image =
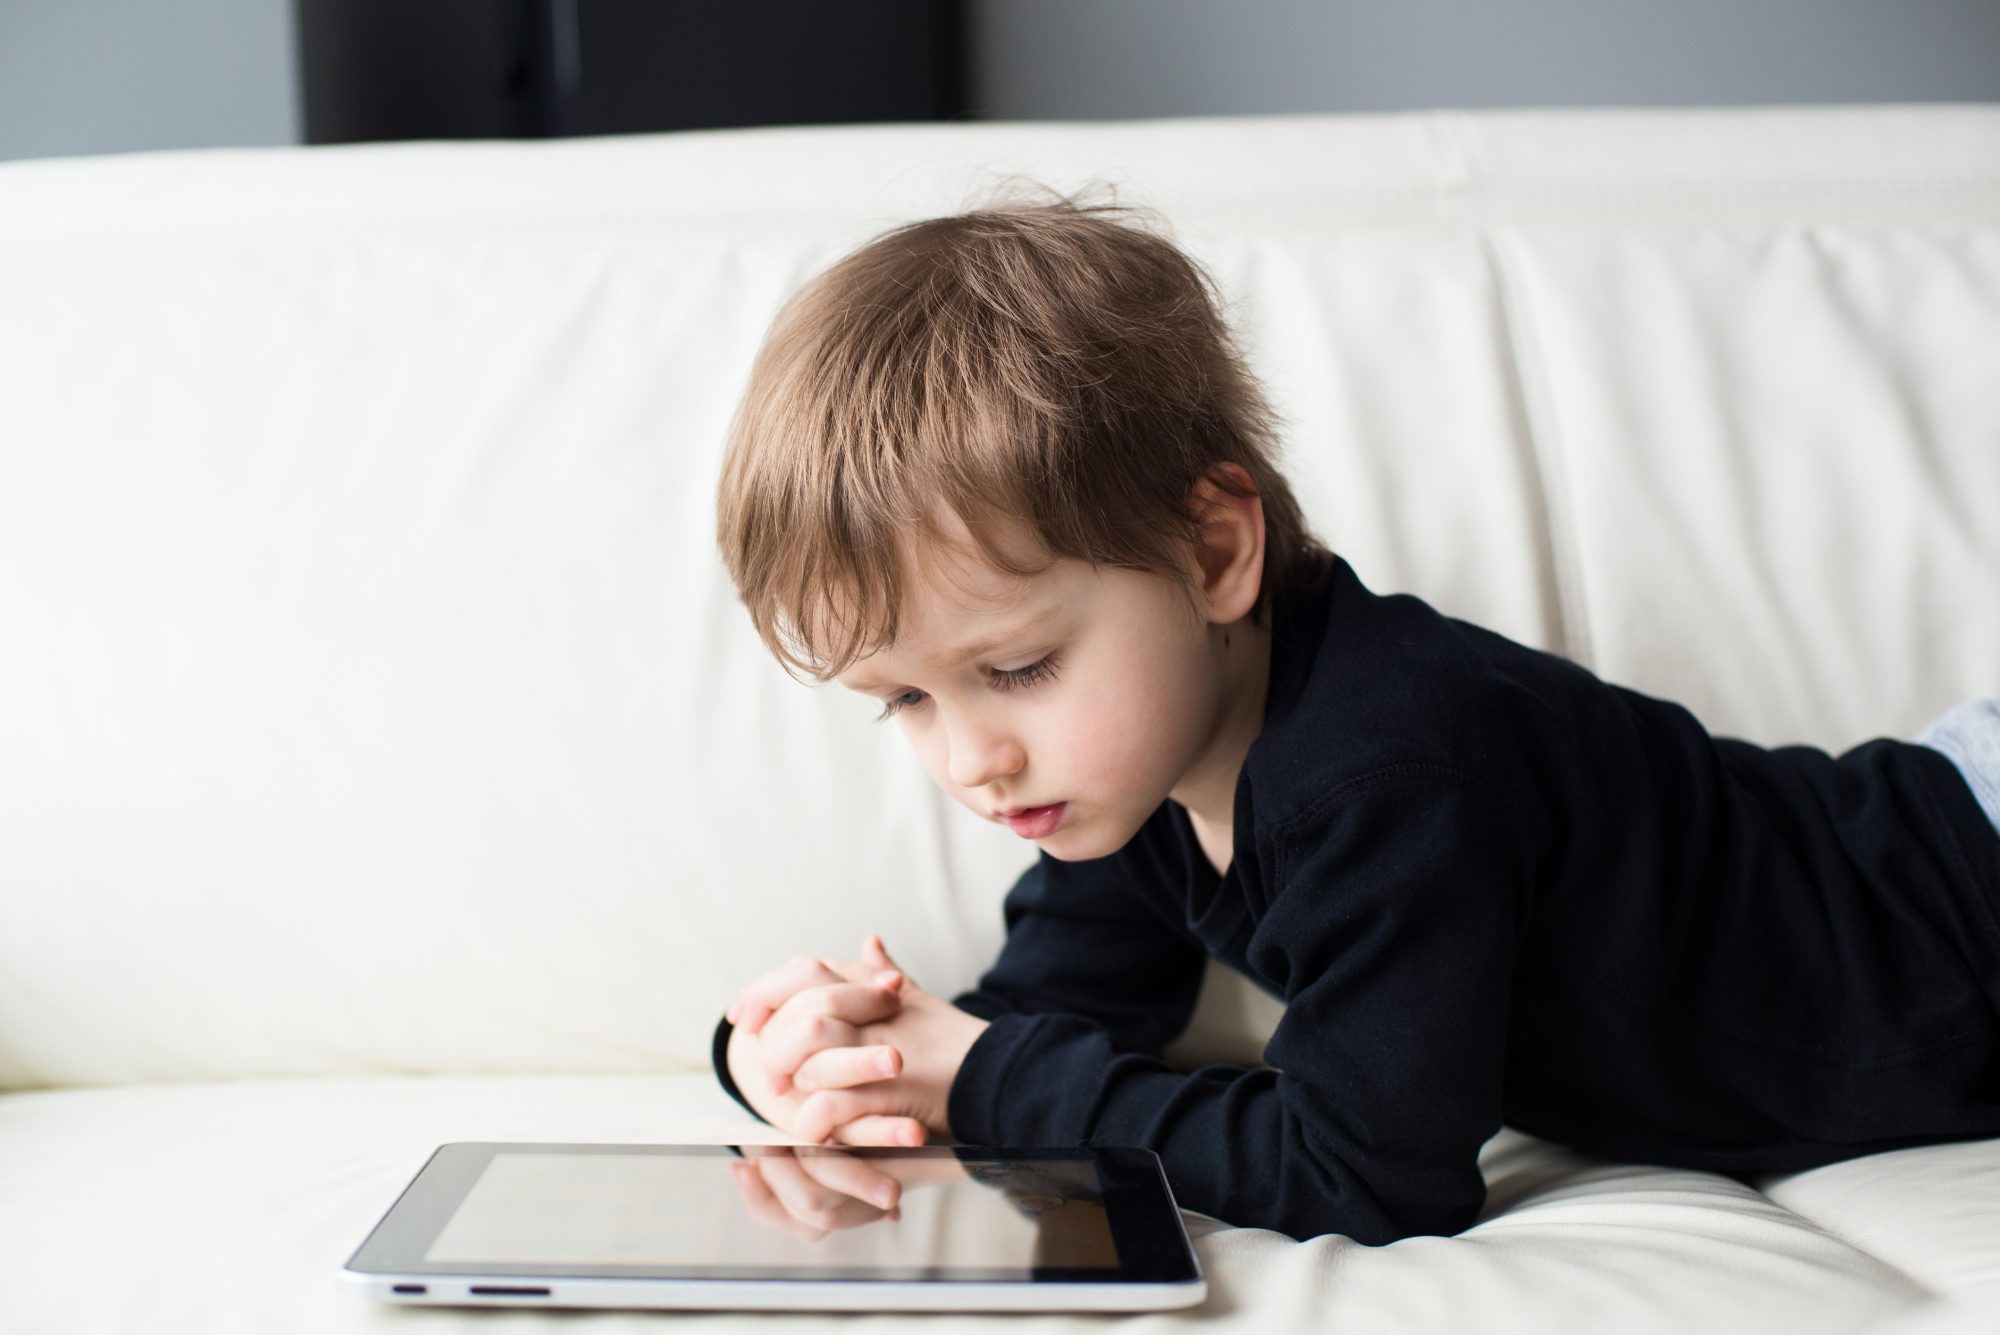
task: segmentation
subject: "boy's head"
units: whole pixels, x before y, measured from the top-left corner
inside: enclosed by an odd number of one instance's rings
[[[1074,605],[1084,577],[1172,595],[1190,629],[1214,620],[1219,604],[1203,583],[1215,501],[1261,522],[1242,616],[1267,626],[1270,603],[1311,562],[1323,557],[1273,459],[1277,420],[1232,342],[1209,277],[1169,241],[1121,220],[1131,209],[1056,198],[1046,203],[1009,203],[896,227],[834,264],[786,301],[765,338],[730,430],[718,501],[718,538],[726,564],[761,636],[789,671],[828,681],[867,661],[928,653],[905,634],[927,591],[955,605],[957,629],[1063,583]],[[967,796],[999,787],[994,778],[954,794],[991,817],[997,804]]]

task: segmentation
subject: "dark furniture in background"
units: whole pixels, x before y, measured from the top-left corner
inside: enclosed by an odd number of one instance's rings
[[[294,0],[307,144],[424,138],[539,137],[765,125],[938,120],[968,115],[961,0],[423,0]]]

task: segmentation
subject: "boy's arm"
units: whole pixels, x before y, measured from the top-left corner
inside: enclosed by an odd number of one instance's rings
[[[1010,889],[1003,910],[1008,935],[999,956],[973,989],[954,998],[956,1006],[989,1021],[1003,1015],[1062,1014],[1093,1021],[1119,1051],[1156,1054],[1186,1028],[1200,991],[1208,952],[1180,920],[1182,867],[1167,841],[1174,837],[1163,806],[1119,853],[1097,859],[1064,863],[1043,852]],[[1139,882],[1159,887],[1156,899],[1141,893]]]
[[[1184,1076],[1151,1058],[1125,1052],[1104,1027],[1063,1015],[999,1015],[967,1054],[949,1097],[948,1119],[960,1139],[993,1144],[1139,1146],[1159,1152],[1180,1203],[1238,1224],[1269,1227],[1300,1237],[1339,1232],[1373,1245],[1416,1234],[1458,1232],[1474,1222],[1485,1198],[1477,1151],[1498,1128],[1520,886],[1530,884],[1529,841],[1499,800],[1436,769],[1411,767],[1335,792],[1261,853],[1279,862],[1264,877],[1277,891],[1250,944],[1250,961],[1285,990],[1288,1011],[1266,1050],[1267,1069],[1209,1067]]]

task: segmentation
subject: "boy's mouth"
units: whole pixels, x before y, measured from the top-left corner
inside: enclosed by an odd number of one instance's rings
[[[1044,806],[1013,809],[999,813],[1013,832],[1024,838],[1037,839],[1049,836],[1061,825],[1066,816],[1067,803],[1063,802]]]

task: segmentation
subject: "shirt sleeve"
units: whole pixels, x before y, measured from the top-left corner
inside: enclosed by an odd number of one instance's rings
[[[1122,850],[1104,858],[1067,862],[1043,854],[1018,880],[1003,903],[1007,935],[999,957],[974,988],[953,999],[960,1008],[990,1021],[1003,1016],[1069,1016],[1089,1023],[1115,1051],[1156,1054],[1187,1027],[1202,985],[1208,952],[1182,921],[1174,861],[1160,841],[1172,838],[1163,807]]]
[[[1206,1067],[1185,1076],[1146,1056],[1121,1051],[1104,1027],[1070,1015],[999,1016],[971,1049],[950,1094],[949,1118],[961,1139],[998,1144],[1139,1146],[1160,1153],[1178,1202],[1236,1224],[1272,1228],[1300,1238],[1336,1232],[1373,1245],[1419,1234],[1455,1234],[1474,1222],[1485,1200],[1478,1149],[1500,1126],[1509,994],[1521,887],[1531,883],[1526,840],[1498,798],[1437,766],[1409,765],[1374,773],[1334,788],[1239,862],[1240,884],[1271,897],[1250,943],[1249,961],[1287,997],[1287,1013],[1266,1048],[1267,1068]]]
[[[770,1124],[749,1102],[737,1085],[730,1072],[727,1059],[728,1046],[734,1029],[726,1015],[720,1018],[712,1039],[711,1051],[712,1065],[719,1083],[727,1094],[760,1121]]]

